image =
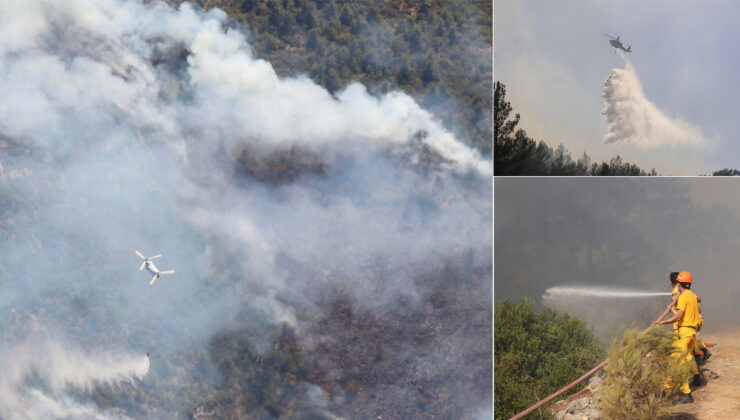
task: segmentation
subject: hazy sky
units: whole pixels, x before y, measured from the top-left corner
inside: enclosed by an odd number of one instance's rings
[[[544,140],[553,147],[562,142],[576,158],[585,151],[595,160],[606,160],[618,154],[646,169],[654,167],[663,174],[682,175],[706,174],[725,167],[740,168],[740,148],[734,136],[740,128],[740,120],[736,116],[740,107],[740,74],[737,70],[740,54],[735,41],[740,38],[740,29],[736,22],[740,9],[740,3],[728,0],[708,1],[586,1],[580,0],[544,1],[496,0],[494,8],[494,78],[507,86],[507,96],[515,111],[522,115],[520,127],[537,140]],[[620,35],[625,46],[632,45],[632,52],[628,57],[640,82],[645,98],[670,119],[697,130],[705,139],[700,146],[670,145],[647,149],[630,144],[603,144],[608,127],[601,112],[604,107],[602,91],[606,79],[614,68],[625,68],[625,64],[601,33]]]

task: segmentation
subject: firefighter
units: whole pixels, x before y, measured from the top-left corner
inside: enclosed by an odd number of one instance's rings
[[[697,337],[694,342],[695,344],[692,353],[697,367],[703,364],[706,360],[711,355],[703,342]],[[677,300],[680,293],[677,278],[680,272],[671,272],[669,276],[672,290],[670,303],[668,309],[675,315],[677,311],[676,308]],[[701,377],[696,375],[690,384],[690,386],[698,386],[702,384]],[[699,322],[697,326],[697,335],[703,325],[703,319],[701,315],[701,309],[699,304]],[[678,336],[678,322],[673,322],[673,328],[674,334]],[[697,294],[697,302],[701,302],[701,297]],[[701,353],[704,349],[705,353]]]
[[[695,340],[694,357],[697,365],[702,365],[711,357],[711,353],[702,340],[698,336]],[[676,309],[675,309],[677,298],[680,293],[677,284],[677,280],[678,272],[672,272],[669,276],[671,283],[672,290],[671,309],[675,316]],[[696,328],[697,334],[701,331],[701,329],[704,324],[703,316],[701,314],[701,305],[699,305],[699,321]],[[677,323],[674,323],[674,333],[678,334],[677,327]],[[702,300],[701,296],[697,295],[697,302],[700,304]],[[699,378],[694,383],[700,384]]]
[[[702,340],[697,336],[695,343],[694,354],[696,365],[703,365],[711,355],[711,353]],[[669,305],[669,310],[675,314],[676,310],[675,307],[679,292],[676,280],[679,272],[671,272],[669,278],[671,283],[672,293],[671,303]],[[700,331],[704,323],[703,317],[701,314],[701,307],[699,307],[699,321],[697,327],[697,335]],[[674,323],[674,333],[678,335],[677,327],[677,323]],[[702,302],[701,296],[697,295],[698,304]],[[662,317],[657,320],[663,319]]]
[[[680,357],[686,362],[690,363],[690,369],[696,380],[699,375],[699,371],[694,359],[693,350],[695,346],[696,330],[699,323],[699,305],[697,297],[690,289],[693,282],[691,274],[686,271],[681,271],[676,278],[679,295],[676,303],[674,316],[670,319],[653,322],[653,325],[663,325],[673,323],[677,334],[673,346],[680,350],[673,354],[676,357]],[[682,394],[674,403],[693,403],[693,399],[688,381],[680,385],[680,390]],[[665,388],[671,388],[670,380],[666,380]]]

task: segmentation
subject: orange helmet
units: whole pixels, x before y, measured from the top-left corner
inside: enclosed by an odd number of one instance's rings
[[[677,281],[680,283],[692,283],[692,277],[691,273],[686,271],[683,271],[678,274]]]

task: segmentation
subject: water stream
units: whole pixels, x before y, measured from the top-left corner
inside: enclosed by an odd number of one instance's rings
[[[630,289],[587,286],[556,286],[547,289],[543,297],[546,301],[548,298],[577,296],[605,298],[639,298],[661,296],[670,296],[670,292],[648,292]]]

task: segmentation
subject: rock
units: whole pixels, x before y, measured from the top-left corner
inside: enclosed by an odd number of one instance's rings
[[[549,408],[548,410],[555,420],[599,420],[601,417],[598,407],[598,392],[604,377],[600,373],[590,378],[588,386],[579,392],[565,399],[558,402]]]
[[[582,412],[579,416],[580,420],[596,420],[600,419],[600,411],[594,408],[592,408]]]
[[[596,420],[600,419],[600,413],[598,409],[596,401],[591,397],[587,396],[585,397],[577,398],[568,404],[566,408],[560,411],[554,415],[555,420]]]
[[[588,407],[591,403],[590,398],[584,397],[576,400],[571,403],[567,409],[567,413],[574,414],[583,410]]]

